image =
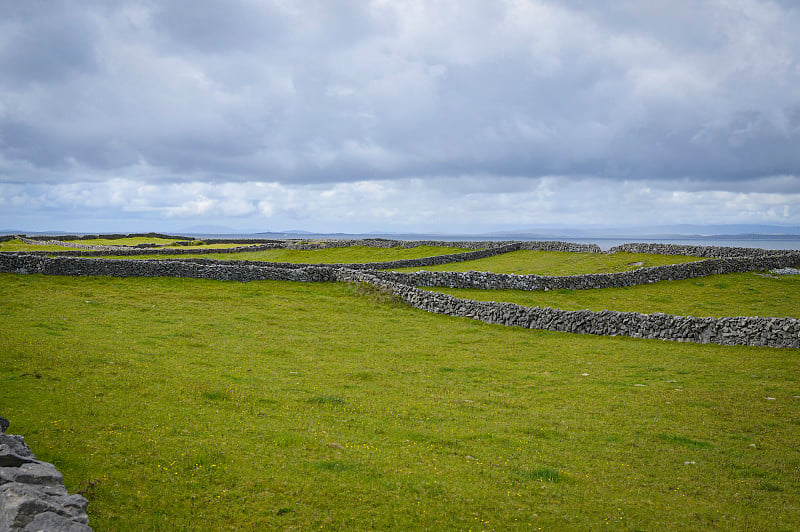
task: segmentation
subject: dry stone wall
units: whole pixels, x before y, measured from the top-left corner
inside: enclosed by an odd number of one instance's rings
[[[506,245],[466,252],[433,256],[414,259],[406,259],[391,261],[364,263],[337,263],[325,264],[325,266],[337,268],[346,268],[360,270],[388,269],[410,267],[422,267],[475,260],[514,251],[520,249],[520,243],[514,243]],[[263,266],[279,267],[292,269],[304,267],[308,264],[267,262],[261,261],[247,261],[248,264]],[[194,262],[200,264],[219,264],[234,265],[241,264],[243,261],[231,261],[192,258],[188,259],[178,259],[187,262]]]
[[[244,263],[201,263],[186,261],[133,261],[121,259],[97,259],[74,257],[47,257],[38,255],[0,254],[0,272],[23,273],[38,273],[52,275],[102,275],[122,277],[138,276],[143,277],[168,276],[238,281],[277,280],[308,282],[365,282],[395,293],[412,306],[431,312],[471,318],[490,323],[567,332],[604,335],[623,335],[641,338],[656,338],[691,342],[800,348],[800,320],[792,318],[731,317],[727,318],[702,318],[657,314],[645,314],[609,311],[567,311],[549,308],[525,307],[509,303],[480,302],[422,290],[414,284],[418,279],[414,275],[309,265],[292,268]],[[798,254],[788,256],[742,259],[719,259],[729,262],[729,269],[782,267],[783,261],[797,265]],[[585,286],[569,281],[573,287],[590,288],[589,283],[597,276],[572,276],[562,279],[587,278]],[[477,275],[496,275],[467,272],[464,276]],[[640,272],[646,283],[650,278]]]
[[[712,259],[686,263],[643,268],[625,272],[563,276],[498,274],[489,272],[451,272],[425,271],[405,273],[397,272],[374,272],[379,278],[413,286],[510,290],[545,290],[568,289],[574,290],[631,286],[661,281],[678,280],[713,275],[800,266],[800,251],[779,255],[756,257],[740,257],[724,259]]]
[[[792,250],[768,250],[757,248],[685,245],[652,243],[628,243],[610,248],[608,253],[622,252],[656,254],[681,255],[715,258],[748,257],[763,257],[790,252]]]
[[[23,437],[19,435],[4,434],[10,424],[7,419],[0,417],[0,531],[49,532],[90,532],[86,510],[88,501],[80,495],[70,495],[64,485],[62,475],[53,464],[37,460],[27,445]]]
[[[189,261],[149,260],[143,261],[120,259],[103,259],[76,257],[48,257],[39,255],[11,254],[0,254],[0,272],[19,273],[35,273],[49,275],[84,276],[140,277],[183,277],[205,279],[240,281],[279,280],[310,282],[325,282],[334,281],[333,269],[329,267],[307,266],[291,269],[272,266],[262,266],[239,262],[234,264],[200,263]]]
[[[733,317],[720,318],[680,316],[659,313],[645,314],[604,310],[597,313],[589,310],[569,311],[551,308],[526,307],[510,303],[476,301],[424,290],[411,286],[386,280],[365,272],[343,271],[339,276],[342,281],[365,282],[397,295],[413,307],[431,312],[474,319],[488,323],[564,332],[613,336],[621,335],[630,337],[728,345],[743,345],[800,348],[800,320],[791,318]]]

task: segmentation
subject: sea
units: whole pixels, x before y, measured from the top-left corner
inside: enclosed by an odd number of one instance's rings
[[[243,234],[213,234],[198,233],[184,235],[199,238],[282,239],[354,239],[377,238],[404,240],[471,241],[546,240],[593,244],[597,245],[603,250],[627,243],[656,243],[686,245],[755,248],[777,250],[800,250],[800,235],[731,235],[650,237],[642,236],[584,237],[515,234],[497,235],[420,234],[389,234],[383,233],[349,234],[344,233],[328,234],[306,233],[265,233]]]
[[[676,235],[638,236],[634,235],[588,236],[516,233],[480,235],[450,234],[442,233],[363,233],[359,234],[345,233],[278,232],[242,233],[177,232],[168,234],[205,239],[223,238],[228,239],[301,239],[305,240],[332,239],[354,239],[377,238],[400,240],[467,241],[560,241],[578,243],[596,244],[603,250],[626,243],[657,243],[687,245],[756,248],[775,250],[800,250],[800,234],[749,234],[727,235]],[[41,232],[7,231],[2,230],[0,235],[7,234],[51,235],[56,237],[60,234],[85,234],[80,232],[66,233],[61,231]]]

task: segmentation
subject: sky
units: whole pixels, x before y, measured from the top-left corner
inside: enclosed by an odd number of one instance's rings
[[[800,225],[800,4],[792,0],[548,0],[439,1],[141,0],[0,0],[0,230],[83,232],[213,230],[260,231],[477,233],[549,226],[620,227],[685,223]]]

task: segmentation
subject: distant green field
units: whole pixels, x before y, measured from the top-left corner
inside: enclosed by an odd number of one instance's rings
[[[0,252],[38,251],[61,251],[73,249],[78,249],[61,246],[51,245],[28,244],[16,239],[11,241],[0,242]]]
[[[620,288],[540,291],[431,288],[430,290],[479,301],[502,301],[527,306],[553,307],[568,310],[611,310],[647,313],[657,312],[702,317],[751,316],[800,318],[800,276],[768,276],[755,272],[709,276],[701,278],[662,282]]]
[[[109,239],[94,239],[66,240],[63,242],[92,245],[119,246],[134,246],[139,244],[148,243],[162,245],[179,249],[191,248],[225,248],[245,245],[247,244],[233,244],[229,243],[211,244],[203,243],[196,245],[187,246],[179,245],[174,245],[175,239],[171,239],[140,237],[129,237],[131,238]],[[27,244],[17,240],[13,240],[0,243],[0,251],[60,251],[72,249],[81,249],[54,245],[47,245]]]
[[[210,254],[154,255],[141,255],[121,257],[108,256],[115,258],[146,259],[154,258],[158,259],[177,258],[201,258],[221,260],[237,260],[279,262],[310,264],[341,263],[359,263],[378,262],[427,257],[432,256],[466,252],[472,250],[461,248],[430,246],[421,246],[409,248],[396,247],[390,248],[380,248],[360,246],[350,246],[348,247],[335,247],[313,250],[275,249],[262,251]]]
[[[187,248],[191,249],[198,248],[226,248],[242,246],[248,244],[226,243],[208,243],[202,240],[194,241],[188,246],[175,244],[176,239],[153,238],[147,237],[126,237],[128,238],[110,239],[87,239],[73,241],[80,243],[94,245],[117,246],[133,246],[141,244],[156,244],[172,248],[183,249]]]
[[[478,260],[433,266],[395,269],[395,271],[417,271],[421,270],[434,271],[490,271],[496,273],[554,275],[571,275],[589,273],[604,273],[626,271],[638,268],[697,261],[703,259],[698,257],[675,255],[644,254],[621,252],[610,254],[520,250]]]
[[[176,239],[169,239],[154,237],[124,237],[126,238],[110,239],[90,239],[68,240],[66,241],[94,245],[118,245],[131,246],[140,244],[149,243],[164,245],[170,244],[176,241]]]
[[[94,530],[311,530],[597,530],[796,530],[800,529],[800,350],[721,346],[566,334],[505,327],[427,313],[381,299],[373,291],[345,284],[249,283],[163,278],[66,277],[0,274],[0,409],[40,459],[57,464],[71,492],[80,491],[90,500],[89,513]],[[739,289],[734,282],[719,291]]]

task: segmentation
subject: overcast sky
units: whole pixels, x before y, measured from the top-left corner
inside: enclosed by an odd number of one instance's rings
[[[371,1],[201,0],[106,1],[0,0],[0,229],[87,231],[170,231],[201,226],[221,226],[244,232],[297,229],[325,232],[415,231],[464,233],[547,226],[762,223],[800,226],[800,4],[794,1],[730,0]]]

